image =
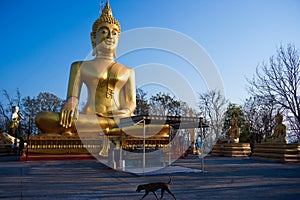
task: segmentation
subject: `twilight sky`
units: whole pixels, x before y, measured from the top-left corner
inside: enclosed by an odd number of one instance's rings
[[[217,72],[222,81],[226,98],[235,103],[240,103],[249,96],[246,90],[247,82],[245,78],[250,78],[254,75],[256,67],[259,63],[268,61],[269,57],[275,54],[277,47],[281,44],[294,43],[299,50],[300,46],[300,1],[294,0],[239,0],[189,0],[185,1],[165,0],[110,0],[114,16],[121,24],[122,31],[120,45],[136,44],[141,40],[160,44],[167,41],[183,52],[179,55],[170,50],[169,52],[159,46],[154,50],[145,46],[139,46],[144,48],[137,50],[130,49],[130,53],[122,54],[117,60],[123,64],[137,70],[138,79],[144,81],[148,78],[154,80],[152,85],[137,85],[150,93],[155,93],[163,87],[177,95],[168,85],[169,84],[181,91],[189,91],[179,87],[184,85],[179,77],[187,81],[195,94],[205,92],[209,87],[207,81],[215,81],[215,74],[209,74]],[[0,70],[1,75],[0,84],[0,90],[4,89],[13,95],[18,87],[23,96],[36,96],[40,92],[50,92],[61,98],[66,97],[70,66],[72,62],[85,59],[91,51],[90,34],[92,25],[99,15],[99,8],[100,0],[0,0],[0,25],[1,29]],[[215,66],[206,65],[202,59],[203,66],[208,72],[198,74],[193,71],[191,59],[183,55],[198,55],[194,47],[175,39],[174,34],[179,34],[198,45],[207,55]],[[164,33],[153,36],[147,29],[147,27],[163,28],[170,36],[170,41],[166,39]],[[155,78],[161,80],[164,76],[171,81],[165,84],[155,84]],[[145,31],[134,36],[135,30],[143,30]],[[191,104],[196,104],[195,100],[190,100]],[[204,57],[199,56],[199,61]],[[157,70],[162,68],[167,70]]]

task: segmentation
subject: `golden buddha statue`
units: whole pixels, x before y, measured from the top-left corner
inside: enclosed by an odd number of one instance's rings
[[[102,11],[101,15],[94,23],[92,28],[91,37],[94,59],[86,61],[74,62],[71,66],[66,103],[64,104],[60,113],[46,112],[39,113],[36,118],[36,124],[43,133],[67,133],[69,134],[77,132],[76,127],[86,128],[90,130],[94,127],[106,130],[115,126],[118,122],[119,118],[132,116],[136,106],[136,99],[135,76],[134,70],[114,61],[116,54],[116,49],[118,45],[120,33],[120,23],[114,18],[108,0]],[[85,84],[88,92],[88,101],[79,115],[77,111],[81,90],[83,84]]]
[[[233,143],[239,143],[240,132],[240,128],[238,126],[238,121],[237,117],[234,117],[232,120],[232,124],[230,128],[230,142]]]
[[[16,137],[20,137],[18,138],[22,137],[19,127],[20,127],[20,122],[24,119],[20,113],[19,111],[19,107],[17,106],[13,106],[13,112],[11,117],[11,121],[9,129],[9,133],[13,136]]]
[[[270,136],[265,139],[265,142],[271,142],[286,143],[286,125],[282,123],[283,121],[283,115],[282,115],[278,112],[276,116],[275,117],[276,124],[277,124],[274,129],[274,133]]]

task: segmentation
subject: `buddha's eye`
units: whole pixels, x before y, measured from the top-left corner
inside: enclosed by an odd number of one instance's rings
[[[104,34],[102,35],[107,34],[107,30],[102,28],[102,29],[99,30],[99,33]]]
[[[112,35],[117,36],[118,36],[118,32],[116,30],[112,30],[111,34],[112,32]]]

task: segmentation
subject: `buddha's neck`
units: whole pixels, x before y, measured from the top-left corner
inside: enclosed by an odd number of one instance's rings
[[[102,54],[97,54],[95,59],[101,59],[114,61],[114,57],[113,53],[106,54],[104,53],[100,53]]]

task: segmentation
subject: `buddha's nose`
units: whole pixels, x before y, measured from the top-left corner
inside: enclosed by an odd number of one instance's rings
[[[107,38],[112,38],[112,32],[110,30],[107,35]]]

